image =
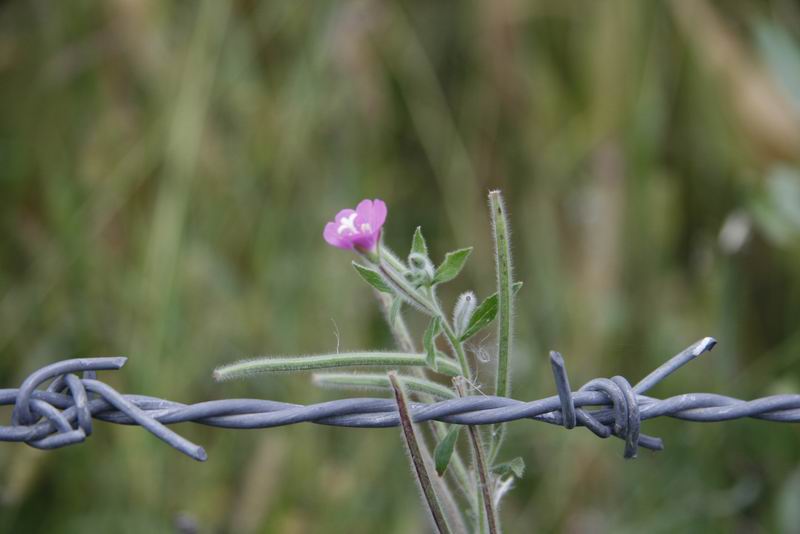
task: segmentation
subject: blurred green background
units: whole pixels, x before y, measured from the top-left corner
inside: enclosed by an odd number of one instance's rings
[[[746,397],[800,390],[800,10],[796,1],[561,2],[512,0],[450,2],[73,1],[0,2],[0,386],[13,387],[38,366],[76,355],[124,354],[131,358],[125,370],[102,376],[119,390],[190,402],[241,395],[307,403],[348,395],[313,389],[306,376],[275,376],[215,385],[209,373],[220,363],[256,354],[305,354],[336,350],[338,330],[342,350],[393,347],[373,297],[351,269],[349,255],[322,242],[322,226],[335,212],[364,198],[383,198],[390,206],[386,243],[404,253],[416,224],[423,226],[436,259],[453,248],[476,245],[466,274],[442,293],[448,304],[468,287],[485,296],[493,290],[493,264],[484,198],[490,188],[503,188],[510,206],[517,277],[526,283],[518,299],[513,396],[525,400],[554,393],[546,350],[563,351],[575,386],[597,376],[625,375],[634,382],[674,353],[706,334],[721,340],[717,349],[656,387],[657,397],[702,390]],[[177,430],[207,448],[211,460],[202,465],[187,459],[140,429],[99,424],[87,444],[45,454],[17,444],[0,445],[0,532],[171,532],[195,524],[199,532],[410,533],[427,528],[397,430],[348,430],[304,425],[264,431],[229,431],[182,424]],[[503,504],[506,532],[800,532],[800,461],[798,427],[750,420],[706,426],[665,419],[646,423],[645,432],[665,437],[666,451],[623,462],[621,442],[533,423],[512,423],[505,455],[524,457],[529,471]]]

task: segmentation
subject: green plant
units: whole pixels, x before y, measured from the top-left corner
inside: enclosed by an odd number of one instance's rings
[[[352,263],[356,271],[375,291],[400,352],[375,352],[337,353],[307,356],[257,358],[228,364],[215,370],[214,375],[218,381],[266,372],[299,371],[347,367],[403,368],[403,374],[392,371],[385,374],[318,373],[313,376],[313,383],[320,386],[368,388],[393,392],[401,419],[402,435],[411,459],[414,472],[434,525],[441,532],[449,532],[452,525],[472,524],[478,532],[499,533],[498,505],[515,478],[523,476],[524,464],[520,458],[498,462],[504,434],[504,425],[493,426],[486,434],[478,428],[469,426],[465,432],[471,455],[469,468],[458,446],[462,426],[433,423],[429,433],[415,431],[407,404],[409,394],[427,400],[481,393],[475,385],[474,364],[464,343],[495,321],[497,326],[497,347],[494,362],[496,381],[494,395],[507,396],[510,390],[509,362],[511,355],[513,300],[522,283],[514,283],[512,275],[509,226],[501,193],[493,190],[489,196],[498,291],[479,303],[473,291],[463,293],[456,302],[452,315],[448,314],[437,294],[437,287],[456,279],[473,251],[471,247],[452,251],[436,266],[431,258],[421,228],[415,230],[407,260],[403,261],[384,244],[382,230],[388,211],[381,200],[363,200],[356,209],[344,209],[325,227],[324,237],[332,246],[354,251],[360,259]],[[405,305],[429,317],[429,323],[422,336],[422,351],[418,352],[402,314]]]

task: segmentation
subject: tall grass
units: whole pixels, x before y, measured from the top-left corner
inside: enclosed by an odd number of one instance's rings
[[[13,2],[0,7],[0,384],[11,387],[37,366],[74,355],[126,354],[129,367],[109,379],[122,390],[188,401],[234,396],[254,396],[309,403],[341,394],[316,391],[304,377],[274,376],[241,383],[214,384],[209,373],[221,363],[258,353],[302,354],[392,346],[380,313],[345,260],[321,241],[322,226],[332,212],[361,198],[383,197],[391,206],[386,239],[400,250],[416,225],[423,225],[434,257],[454,247],[477,245],[465,278],[441,295],[450,305],[463,290],[492,294],[492,235],[485,228],[484,197],[490,189],[503,188],[514,229],[515,279],[525,283],[515,319],[514,397],[523,399],[554,392],[546,357],[550,348],[563,352],[576,385],[596,376],[626,375],[634,381],[689,341],[711,333],[721,340],[717,352],[671,378],[654,395],[703,390],[745,395],[800,389],[800,176],[800,98],[792,66],[800,60],[800,13],[793,2],[524,2],[513,0],[465,3],[126,2]],[[14,444],[0,445],[0,532],[172,531],[177,517],[190,517],[205,531],[326,532],[417,532],[426,525],[394,431],[356,431],[306,426],[247,433],[190,427],[180,429],[209,452],[210,462],[198,466],[138,430],[100,425],[86,445],[44,454]],[[529,471],[501,509],[506,531],[710,532],[797,529],[798,477],[797,429],[748,421],[706,426],[660,420],[648,428],[667,437],[665,453],[623,464],[617,446],[586,434],[517,423],[508,426],[507,454],[525,458]],[[491,385],[493,377],[480,371],[476,380]],[[471,350],[496,346],[491,338]]]

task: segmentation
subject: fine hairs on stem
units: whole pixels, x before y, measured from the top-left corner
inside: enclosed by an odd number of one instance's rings
[[[417,481],[421,489],[435,527],[440,534],[449,534],[451,531],[433,485],[433,478],[422,454],[410,414],[409,414],[407,398],[396,372],[390,370],[388,377],[393,389],[395,399],[397,404],[403,438],[408,451]]]
[[[399,348],[404,351],[415,352],[415,345],[400,309],[403,301],[398,297],[393,298],[385,293],[377,291],[373,291],[382,307],[384,317],[395,341]],[[452,468],[448,471],[450,477],[462,493],[469,496],[470,488],[470,477],[458,451],[455,451],[451,460]],[[451,511],[452,523],[458,531],[465,531],[462,515],[458,511],[453,494],[445,478],[439,478],[437,486],[441,495]],[[445,424],[440,422],[434,422],[430,428],[432,437],[436,442],[440,442],[446,438],[448,430]],[[406,376],[406,385],[411,389],[416,380],[428,381],[426,373],[426,369],[415,367],[411,369],[412,376]],[[421,232],[421,228],[417,227],[413,239],[414,243],[412,250],[427,254],[427,247]],[[386,258],[398,268],[403,268],[402,264],[390,250],[384,247],[381,252],[381,256]],[[431,400],[436,396],[429,392],[418,391],[418,396],[424,403]],[[427,458],[431,455],[424,438],[420,447]],[[449,389],[451,396],[456,395]],[[445,386],[439,385],[443,390]]]
[[[509,357],[510,359],[513,313],[513,289],[512,268],[510,246],[510,227],[507,219],[504,202],[500,190],[494,190],[489,193],[489,206],[494,239],[498,305],[497,310],[497,361],[495,395],[503,397],[510,395]],[[492,426],[491,435],[490,461],[494,462],[505,436],[505,425]]]
[[[498,189],[489,193],[489,202],[495,247],[495,254],[497,281],[498,309],[497,316],[497,327],[498,343],[496,388],[494,393],[498,396],[507,396],[510,392],[509,367],[509,359],[511,348],[513,309],[512,300],[513,296],[512,289],[513,284],[510,245],[510,231],[502,195]]]
[[[386,374],[356,373],[314,373],[311,382],[320,387],[356,389],[386,391],[391,390],[391,384]],[[437,399],[452,399],[456,396],[452,390],[442,385],[422,377],[404,376],[404,385],[409,392],[429,395]]]
[[[438,297],[438,289],[460,275],[474,248],[465,246],[446,253],[437,261],[433,261],[420,226],[414,232],[409,253],[402,259],[384,244],[383,226],[389,212],[381,199],[364,199],[353,209],[343,209],[324,226],[323,237],[332,246],[355,253],[357,261],[351,262],[355,272],[375,291],[392,334],[401,352],[339,352],[307,356],[265,357],[231,363],[217,368],[212,376],[218,381],[250,376],[257,373],[332,370],[343,367],[371,368],[367,373],[337,372],[314,373],[313,384],[322,387],[376,390],[393,393],[403,437],[422,493],[424,503],[438,532],[467,531],[467,522],[476,532],[495,534],[501,530],[496,504],[503,492],[494,492],[493,472],[509,474],[505,464],[495,465],[505,426],[496,423],[485,445],[477,428],[470,426],[467,432],[473,462],[469,467],[457,445],[461,430],[440,419],[418,434],[412,422],[407,397],[412,394],[425,404],[441,398],[451,403],[468,394],[467,385],[473,388],[480,363],[470,360],[464,344],[496,320],[498,345],[495,394],[499,397],[508,396],[512,325],[512,299],[520,284],[513,284],[509,240],[510,231],[500,191],[489,193],[490,216],[497,276],[497,291],[481,300],[472,290],[462,293],[450,311]],[[419,311],[428,321],[422,337],[414,339],[403,317],[403,308]],[[444,384],[444,377],[456,379],[449,386]],[[512,476],[520,477],[521,470],[516,468]],[[402,369],[402,375],[393,369]]]
[[[476,470],[478,479],[479,491],[484,508],[485,520],[488,525],[489,534],[499,534],[499,521],[497,517],[495,500],[492,494],[492,484],[488,469],[487,461],[484,450],[481,438],[480,433],[475,426],[469,425],[467,427]],[[455,387],[460,397],[466,396],[466,390],[465,379],[462,377],[457,377],[453,379]],[[479,527],[482,532],[485,528],[482,523]]]
[[[222,381],[249,376],[255,374],[269,372],[293,372],[341,367],[362,366],[386,367],[403,366],[427,366],[426,355],[422,354],[391,352],[353,352],[306,356],[278,357],[265,357],[239,361],[219,367],[213,373],[213,378],[218,381]],[[459,368],[453,363],[443,358],[437,361],[437,366],[447,373],[454,375],[459,374]]]

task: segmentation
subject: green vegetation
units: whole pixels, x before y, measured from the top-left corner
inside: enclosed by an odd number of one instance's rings
[[[0,387],[16,386],[32,369],[61,358],[122,353],[130,358],[125,370],[101,375],[120,390],[186,401],[242,396],[309,403],[349,394],[312,387],[310,373],[259,375],[245,381],[213,382],[211,372],[222,364],[263,354],[328,354],[373,348],[418,353],[395,345],[379,305],[342,252],[324,244],[321,228],[337,210],[364,198],[383,198],[389,205],[385,245],[405,252],[414,229],[422,225],[429,255],[441,261],[447,251],[475,246],[459,277],[438,293],[449,311],[462,291],[474,290],[480,303],[496,291],[493,234],[486,217],[486,193],[501,188],[512,230],[513,280],[525,283],[516,297],[510,372],[515,399],[554,394],[547,351],[563,353],[574,388],[594,377],[621,374],[635,382],[688,343],[711,334],[721,345],[653,389],[655,397],[703,390],[746,397],[800,389],[800,11],[793,1],[556,2],[508,0],[485,2],[158,2],[113,0],[108,2],[6,2],[0,12]],[[208,450],[209,462],[194,463],[141,430],[98,423],[86,444],[46,454],[17,444],[0,444],[0,532],[173,532],[176,521],[196,520],[201,532],[311,533],[411,533],[425,528],[426,521],[397,429],[353,430],[304,425],[248,433],[181,424],[179,431]],[[666,532],[797,531],[800,473],[796,428],[749,420],[708,426],[664,419],[644,424],[647,433],[665,437],[666,452],[623,462],[619,440],[601,441],[588,432],[522,422],[508,424],[499,463],[524,461],[525,474],[500,507],[505,532]],[[493,326],[469,337],[465,348],[478,362],[497,347]],[[429,325],[422,314],[403,313],[415,333]],[[479,367],[475,382],[491,391],[495,379]]]

